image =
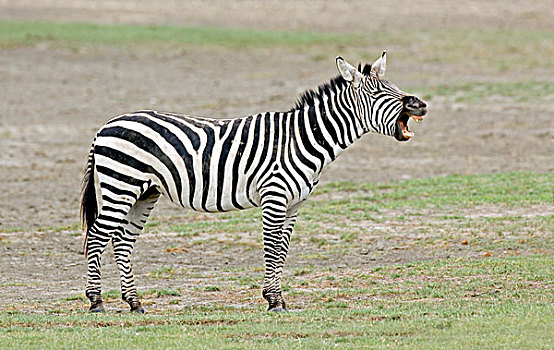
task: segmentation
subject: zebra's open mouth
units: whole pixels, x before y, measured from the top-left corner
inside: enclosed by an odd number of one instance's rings
[[[420,123],[423,121],[424,117],[423,115],[416,115],[410,114],[405,111],[404,110],[397,120],[397,127],[395,137],[398,141],[406,141],[413,137],[414,133],[408,129],[408,122],[411,117],[415,122]]]
[[[396,123],[396,127],[395,138],[399,141],[404,141],[408,140],[414,136],[414,133],[409,130],[408,126],[408,122],[411,117],[414,120],[418,123],[422,122],[427,111],[427,104],[418,98],[411,95],[407,95],[402,98],[403,105],[403,109],[400,115],[397,119]]]

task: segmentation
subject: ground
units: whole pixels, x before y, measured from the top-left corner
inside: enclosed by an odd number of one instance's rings
[[[422,31],[422,45],[416,41],[403,45],[382,39],[388,47],[373,45],[371,39],[364,39],[364,47],[352,42],[308,46],[240,47],[189,45],[163,45],[158,49],[104,45],[65,46],[43,42],[33,45],[11,46],[0,50],[0,191],[0,304],[24,306],[40,299],[52,305],[64,298],[83,293],[85,264],[82,254],[83,234],[77,229],[80,182],[90,144],[98,127],[117,114],[146,108],[214,117],[230,117],[290,108],[302,90],[313,88],[336,75],[334,57],[340,54],[354,63],[378,58],[382,49],[389,49],[387,78],[403,89],[429,99],[429,113],[423,125],[410,125],[417,137],[403,144],[379,135],[366,135],[327,169],[322,177],[322,185],[337,181],[372,182],[376,183],[458,174],[476,174],[518,171],[553,172],[552,95],[520,100],[517,96],[473,97],[473,89],[458,99],[439,90],[476,84],[485,87],[531,81],[553,86],[552,66],[541,62],[540,52],[532,53],[539,64],[508,61],[508,71],[486,63],[490,53],[457,51],[458,57],[438,60],[424,35],[427,26],[435,31],[478,30],[488,33],[505,30],[552,30],[554,18],[552,7],[547,1],[530,4],[513,1],[471,1],[459,2],[425,1],[409,7],[401,1],[357,2],[271,2],[269,11],[261,2],[154,2],[114,1],[97,3],[38,0],[0,3],[0,19],[43,20],[74,22],[197,25],[262,30],[318,31],[379,37],[382,31]],[[134,262],[140,287],[145,290],[178,288],[188,294],[181,299],[193,305],[223,300],[229,296],[217,290],[237,282],[231,279],[239,270],[243,278],[251,278],[254,291],[262,276],[261,234],[248,232],[238,239],[243,243],[224,248],[225,242],[236,237],[229,233],[207,233],[200,243],[177,232],[162,232],[152,227],[138,242]],[[372,221],[365,222],[369,246],[332,256],[324,265],[337,269],[347,265],[355,269],[424,259],[479,255],[483,252],[467,250],[464,245],[429,251],[399,248],[410,237],[399,235],[392,244],[390,236],[376,233],[403,227],[398,210],[384,214],[383,231]],[[298,272],[322,262],[317,259],[301,259],[299,252],[308,250],[321,255],[314,241],[298,239],[293,245],[287,269]],[[157,221],[218,220],[203,214],[185,213],[163,200],[154,213]],[[118,289],[117,273],[111,257],[107,255],[104,275],[105,290]],[[515,209],[513,215],[533,217],[552,213],[552,204]],[[502,211],[502,207],[467,208],[463,216],[476,217]],[[219,283],[210,294],[208,283]],[[247,302],[261,303],[258,296]],[[236,286],[235,293],[248,293]],[[537,43],[549,49],[551,44]]]

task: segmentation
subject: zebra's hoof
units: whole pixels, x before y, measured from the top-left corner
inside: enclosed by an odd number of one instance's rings
[[[130,303],[131,310],[129,310],[133,313],[135,313],[144,314],[146,311],[143,307],[141,303],[137,301],[135,302]]]
[[[275,313],[284,313],[288,312],[288,308],[287,310],[286,307],[276,307],[268,309],[268,312]]]
[[[287,310],[285,301],[283,300],[281,292],[265,292],[265,290],[262,294],[263,296],[268,302],[269,303],[268,312],[275,312],[277,313],[286,312]]]
[[[105,311],[104,307],[102,302],[94,304],[89,308],[89,312],[94,313],[104,313]]]
[[[141,307],[137,309],[131,309],[131,312],[134,313],[143,314],[147,311],[142,307]]]

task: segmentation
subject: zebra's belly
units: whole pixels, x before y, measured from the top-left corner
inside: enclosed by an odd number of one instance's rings
[[[259,196],[254,194],[249,196],[244,193],[238,193],[224,193],[219,196],[215,193],[210,193],[204,198],[199,198],[194,201],[195,202],[193,206],[187,205],[183,205],[196,211],[205,212],[223,212],[246,209],[260,206]]]
[[[221,212],[245,209],[260,206],[260,197],[252,183],[247,190],[246,185],[246,177],[243,173],[236,182],[230,181],[230,177],[226,177],[225,181],[213,181],[206,184],[202,180],[199,186],[192,186],[186,182],[183,185],[179,203],[175,199],[173,201],[187,208],[202,212]]]
[[[224,212],[238,210],[247,209],[260,206],[258,204],[254,205],[254,204],[248,201],[239,201],[235,204],[223,202],[219,203],[219,205],[217,201],[208,201],[205,206],[206,211],[202,208],[194,208],[198,211],[215,212]]]

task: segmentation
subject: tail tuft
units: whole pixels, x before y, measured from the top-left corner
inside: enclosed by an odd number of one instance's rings
[[[81,198],[80,213],[82,229],[85,231],[85,238],[83,251],[86,256],[88,254],[87,250],[88,232],[94,223],[97,217],[98,211],[96,196],[94,176],[94,146],[92,146],[89,155],[87,164],[82,182],[81,193]]]

